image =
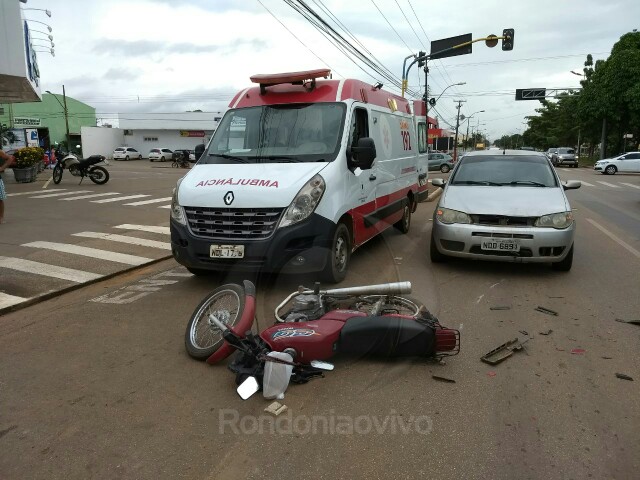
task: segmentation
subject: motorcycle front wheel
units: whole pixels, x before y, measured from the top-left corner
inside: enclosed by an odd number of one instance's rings
[[[422,306],[422,303],[409,297],[378,295],[369,295],[371,296],[360,297],[360,301],[356,304],[357,310],[364,312],[371,316],[376,316],[392,314],[417,317]]]
[[[63,174],[63,169],[60,165],[56,165],[53,170],[52,177],[53,177],[53,181],[55,184],[59,184],[61,182]]]
[[[236,324],[242,317],[245,305],[245,293],[242,286],[235,284],[226,284],[217,288],[206,297],[202,301],[196,308],[189,321],[185,334],[185,346],[188,353],[191,357],[200,360],[205,360],[220,348],[224,342],[221,330],[211,321],[211,316],[215,316],[220,321],[230,327]]]
[[[99,185],[106,184],[109,179],[109,173],[104,167],[96,166],[98,167],[93,167],[89,170],[88,175],[91,180],[95,183]]]

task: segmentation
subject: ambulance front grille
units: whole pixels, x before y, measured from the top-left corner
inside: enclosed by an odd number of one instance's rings
[[[197,237],[216,239],[243,240],[253,240],[269,238],[276,230],[283,208],[252,208],[248,209],[228,208],[184,207],[187,217],[189,229]]]

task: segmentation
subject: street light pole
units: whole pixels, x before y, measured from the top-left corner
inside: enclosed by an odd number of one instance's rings
[[[486,112],[483,110],[472,113],[469,117],[467,117],[467,126],[466,141],[468,147],[469,141],[469,131],[470,119],[477,113],[481,113]]]
[[[453,157],[455,162],[457,160],[457,156],[458,136],[460,117],[460,110],[462,103],[467,102],[464,100],[459,100],[457,101],[453,101],[458,103],[457,109],[456,126],[455,136],[454,147],[454,153]]]

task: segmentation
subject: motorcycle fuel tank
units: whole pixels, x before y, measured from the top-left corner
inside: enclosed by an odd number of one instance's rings
[[[295,361],[307,363],[313,360],[325,360],[335,355],[334,346],[339,338],[341,329],[344,325],[344,321],[336,320],[321,320],[319,321],[284,323],[277,324],[263,331],[259,336],[275,351],[283,351],[288,348],[294,349],[297,354]]]

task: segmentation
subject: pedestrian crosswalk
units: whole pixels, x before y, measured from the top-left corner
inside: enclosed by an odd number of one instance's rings
[[[126,194],[115,192],[109,192],[95,193],[91,190],[71,190],[54,188],[56,189],[43,189],[24,192],[7,193],[8,197],[20,196],[32,199],[48,199],[62,201],[70,201],[85,200],[88,202],[96,204],[113,204],[117,202],[122,202],[121,205],[132,207],[139,207],[146,206],[169,209],[170,207],[171,196],[166,196],[155,198],[149,198],[153,195],[140,193]],[[157,205],[155,204],[165,203],[165,205]]]
[[[158,260],[170,258],[169,227],[161,225],[120,224],[98,232],[84,231],[70,234],[68,242],[56,242],[37,240],[18,245],[18,253],[11,256],[0,255],[0,300],[0,313],[5,309],[11,309],[22,303],[27,302],[60,289],[95,281],[128,268],[147,264]]]

